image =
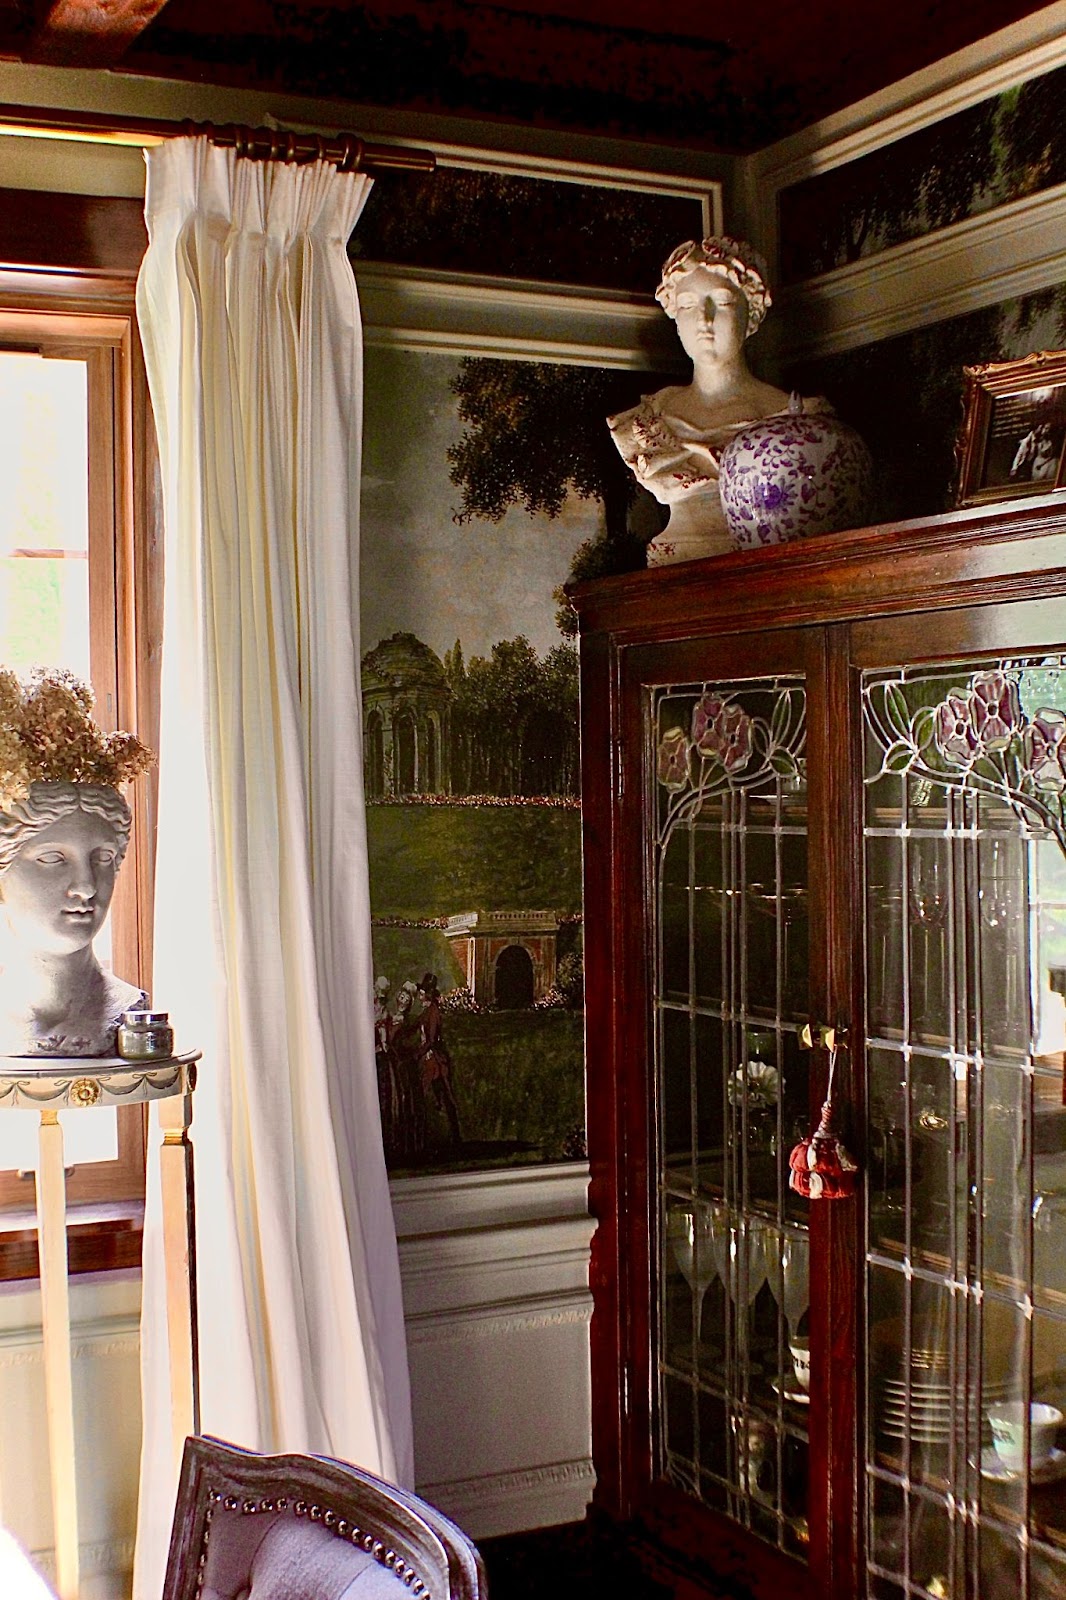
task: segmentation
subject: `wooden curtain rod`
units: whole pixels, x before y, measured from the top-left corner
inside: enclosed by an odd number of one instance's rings
[[[368,143],[355,134],[340,132],[330,136],[232,124],[217,126],[209,122],[173,121],[0,104],[0,134],[70,140],[125,146],[155,146],[178,136],[204,136],[220,147],[234,148],[239,155],[262,159],[303,162],[319,159],[334,162],[341,171],[359,171],[373,174],[389,171],[433,172],[437,160],[430,150]]]

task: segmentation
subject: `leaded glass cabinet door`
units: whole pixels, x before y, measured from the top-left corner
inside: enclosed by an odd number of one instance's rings
[[[726,1515],[779,1549],[804,1559],[808,1542],[810,1249],[807,1205],[788,1190],[788,1151],[809,1128],[808,1059],[797,1038],[809,1011],[808,706],[804,674],[784,671],[759,677],[716,675],[646,686],[643,693],[653,976],[650,997],[655,1168],[652,1261],[659,1305],[653,1333],[654,1471],[698,1503]]]
[[[1025,643],[1042,635],[1031,619],[1048,613],[1017,607],[947,623],[961,647],[997,636],[1012,648],[961,649],[954,657],[910,666],[902,624],[873,629],[861,677],[864,761],[865,1011],[869,1177],[866,1210],[866,1595],[886,1600],[907,1596],[1039,1600],[1066,1595],[1066,727],[1066,653]]]

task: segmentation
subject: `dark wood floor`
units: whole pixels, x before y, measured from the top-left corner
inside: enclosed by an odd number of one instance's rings
[[[599,1600],[600,1596],[624,1600],[680,1600],[683,1590],[666,1575],[649,1573],[632,1545],[608,1524],[598,1520],[478,1542],[488,1571],[490,1600]],[[701,1585],[701,1593],[711,1600],[744,1600],[746,1590]],[[684,1594],[693,1593],[686,1583]]]

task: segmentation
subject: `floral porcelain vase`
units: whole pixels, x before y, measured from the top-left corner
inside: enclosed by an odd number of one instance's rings
[[[869,452],[857,432],[830,413],[790,412],[742,427],[722,453],[719,484],[721,500],[735,549],[754,549],[862,525],[870,499],[872,465]]]

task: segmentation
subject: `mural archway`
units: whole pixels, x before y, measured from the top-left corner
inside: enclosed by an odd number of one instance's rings
[[[494,986],[496,1007],[500,1010],[517,1010],[532,1007],[535,995],[534,965],[529,951],[519,944],[506,946],[496,961]]]

